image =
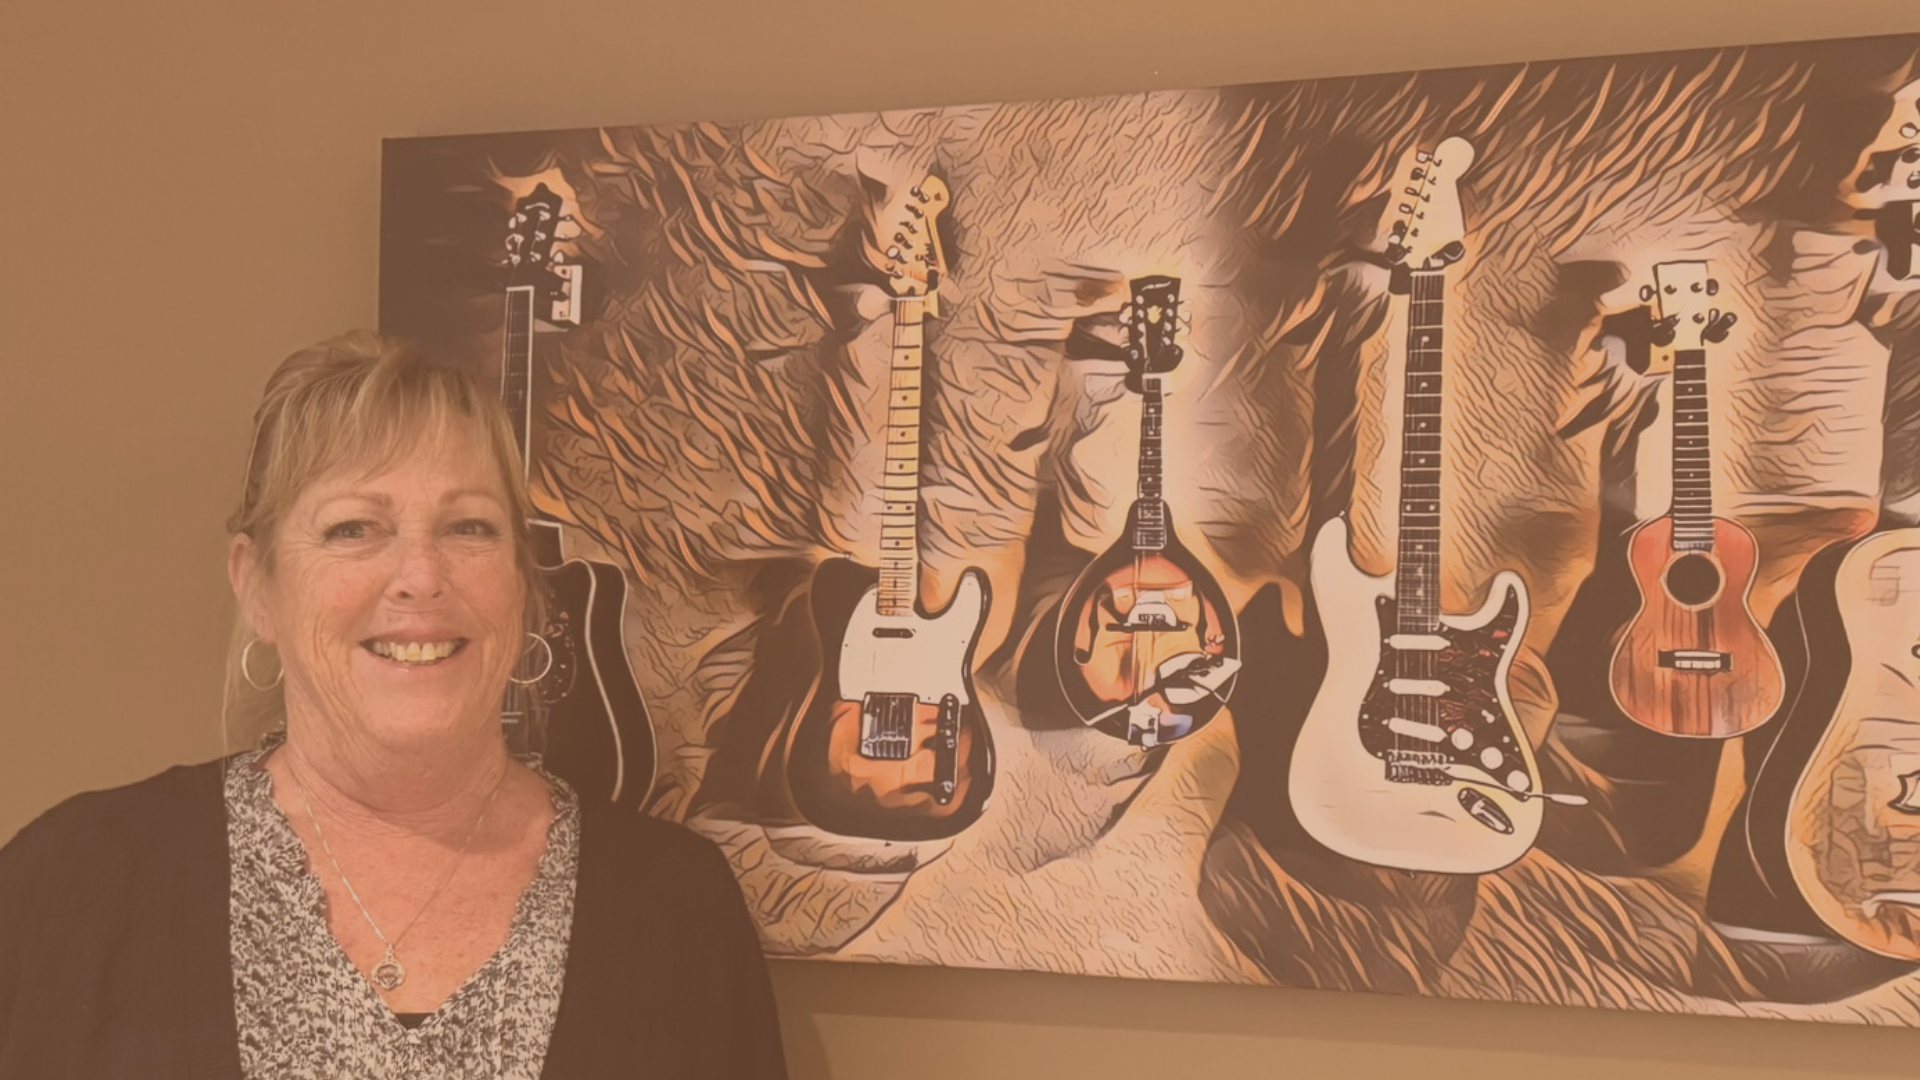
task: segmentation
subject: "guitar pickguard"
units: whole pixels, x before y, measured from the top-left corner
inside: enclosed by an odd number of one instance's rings
[[[1513,646],[1521,606],[1517,594],[1510,593],[1493,618],[1477,629],[1443,625],[1430,635],[1399,635],[1396,599],[1380,596],[1375,603],[1380,630],[1379,663],[1359,714],[1359,739],[1367,752],[1382,761],[1390,782],[1443,785],[1460,779],[1455,770],[1476,770],[1521,793],[1535,786],[1526,755],[1497,692],[1502,655]]]

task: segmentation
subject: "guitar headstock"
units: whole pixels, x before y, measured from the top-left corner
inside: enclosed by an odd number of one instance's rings
[[[950,192],[944,180],[930,174],[893,203],[877,219],[868,254],[869,262],[886,277],[889,290],[898,298],[918,296],[925,299],[926,314],[938,316],[938,287],[946,269],[938,232],[938,217],[948,207]]]
[[[545,302],[548,322],[572,327],[580,322],[582,266],[567,260],[565,254],[556,248],[560,227],[574,220],[564,212],[563,198],[543,183],[517,202],[509,221],[505,243],[510,287],[533,287],[537,301]]]
[[[1660,263],[1654,269],[1654,285],[1642,287],[1641,300],[1652,305],[1655,324],[1655,343],[1679,350],[1701,349],[1724,341],[1738,318],[1738,314],[1715,305],[1720,289],[1718,281],[1711,276],[1706,261],[1675,261]]]
[[[1185,354],[1177,342],[1181,318],[1180,278],[1164,275],[1155,275],[1130,281],[1130,300],[1125,314],[1128,334],[1126,386],[1135,393],[1144,391],[1144,376],[1162,374],[1176,368]]]
[[[1455,136],[1445,139],[1433,151],[1417,151],[1404,177],[1398,178],[1390,202],[1393,217],[1387,253],[1389,259],[1412,270],[1439,270],[1464,257],[1464,216],[1459,198],[1458,183],[1474,163],[1475,149],[1466,139]]]

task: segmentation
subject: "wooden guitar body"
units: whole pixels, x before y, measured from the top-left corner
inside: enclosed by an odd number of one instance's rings
[[[1849,547],[1834,574],[1832,598],[1839,624],[1836,659],[1845,663],[1845,679],[1823,737],[1795,787],[1787,815],[1785,846],[1791,876],[1817,916],[1834,932],[1864,949],[1903,960],[1920,961],[1920,528],[1900,528],[1870,535]]]
[[[620,569],[604,563],[559,557],[557,524],[536,521],[529,525],[536,534],[536,555],[548,588],[547,638],[555,656],[553,666],[537,687],[545,707],[545,765],[576,788],[583,801],[609,801],[624,809],[641,810],[655,778],[657,752],[650,716],[626,656],[623,624],[628,586]],[[539,537],[544,530],[553,534],[543,542]]]
[[[1151,729],[1150,746],[1188,736],[1211,720],[1224,705],[1238,656],[1238,631],[1232,607],[1215,579],[1179,539],[1169,512],[1163,509],[1165,543],[1148,551],[1134,546],[1143,504],[1135,502],[1122,537],[1080,572],[1062,605],[1055,641],[1055,662],[1063,692],[1077,716],[1109,735],[1137,742]]]
[[[1639,525],[1629,541],[1628,559],[1642,602],[1616,643],[1610,670],[1611,693],[1622,712],[1638,724],[1663,734],[1721,739],[1744,734],[1769,721],[1784,699],[1784,675],[1774,647],[1747,604],[1757,567],[1757,548],[1750,532],[1734,521],[1714,517],[1712,550],[1673,550],[1674,518],[1665,515]]]
[[[1507,678],[1529,617],[1527,595],[1517,574],[1498,573],[1479,612],[1465,616],[1441,616],[1439,630],[1429,635],[1398,634],[1394,576],[1371,577],[1352,564],[1344,518],[1323,525],[1312,548],[1311,581],[1328,643],[1329,667],[1298,737],[1289,777],[1289,795],[1298,820],[1320,844],[1357,861],[1399,869],[1448,873],[1483,873],[1498,870],[1525,855],[1537,837],[1543,816],[1539,771],[1511,701]]]
[[[797,810],[815,826],[833,833],[891,841],[926,841],[954,836],[978,819],[992,794],[995,770],[991,737],[972,682],[973,652],[988,613],[989,585],[981,570],[967,570],[945,610],[897,615],[881,614],[877,571],[837,559],[817,572],[812,596],[814,620],[821,642],[836,643],[823,659],[820,675],[787,728],[781,761],[787,793]]]

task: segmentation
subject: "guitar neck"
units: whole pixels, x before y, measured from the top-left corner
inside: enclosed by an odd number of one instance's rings
[[[1167,542],[1163,496],[1163,458],[1162,441],[1163,419],[1163,394],[1160,375],[1142,376],[1142,393],[1139,474],[1134,517],[1133,548],[1140,551],[1156,551],[1165,548]]]
[[[532,406],[531,384],[535,318],[535,287],[526,285],[509,287],[506,292],[503,365],[501,394],[503,404],[512,423],[517,448],[523,468],[530,477]]]
[[[1673,399],[1672,443],[1672,548],[1677,551],[1712,551],[1714,534],[1705,349],[1676,350],[1672,377]]]
[[[878,603],[879,614],[891,616],[911,615],[917,606],[919,583],[917,537],[918,522],[925,300],[919,296],[895,297],[885,442],[885,471],[883,475]]]
[[[1440,554],[1441,539],[1442,407],[1445,273],[1437,271],[1412,271],[1406,351],[1396,589],[1398,619],[1402,632],[1431,633],[1439,628]]]

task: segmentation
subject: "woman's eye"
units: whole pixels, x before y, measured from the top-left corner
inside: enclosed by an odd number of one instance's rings
[[[491,522],[481,519],[471,519],[456,523],[453,529],[455,535],[477,537],[495,537],[499,535],[499,529]]]
[[[365,521],[346,521],[331,526],[324,533],[325,539],[330,541],[339,540],[356,540],[365,539],[370,531],[370,523]]]

